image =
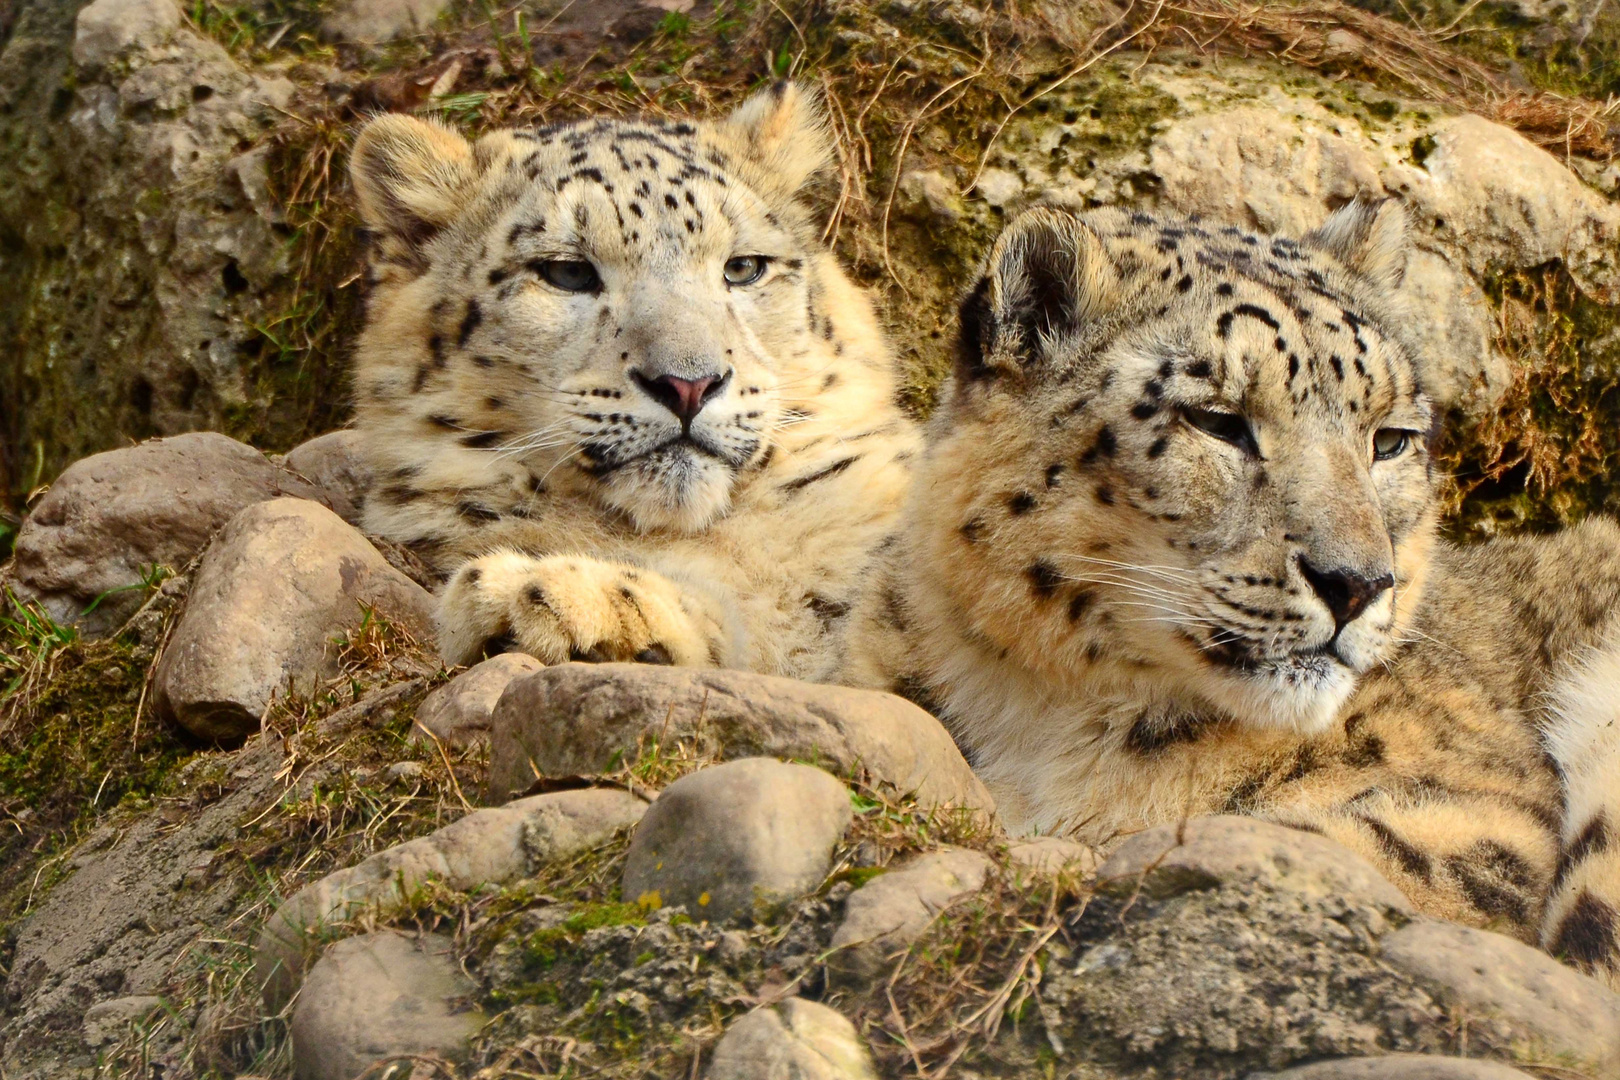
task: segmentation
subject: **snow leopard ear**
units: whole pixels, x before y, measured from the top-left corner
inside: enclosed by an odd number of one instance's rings
[[[1409,220],[1401,204],[1392,198],[1358,199],[1338,209],[1318,228],[1302,239],[1304,243],[1328,254],[1352,272],[1368,279],[1376,286],[1386,291],[1398,290],[1404,278],[1411,247]]]
[[[1054,345],[1115,305],[1121,278],[1098,235],[1082,221],[1066,211],[1043,207],[1029,210],[1014,219],[994,244],[983,276],[965,298],[960,311],[958,372],[967,379],[992,378],[1001,373],[1022,372],[1048,359]]]
[[[360,133],[351,156],[350,172],[362,220],[371,229],[416,247],[453,220],[461,211],[478,172],[471,144],[446,125],[399,114],[385,114],[372,119]]]
[[[794,81],[781,80],[751,96],[731,113],[724,124],[741,142],[746,152],[760,170],[765,181],[789,194],[797,193],[808,181],[831,166],[832,158],[831,134],[818,96]]]

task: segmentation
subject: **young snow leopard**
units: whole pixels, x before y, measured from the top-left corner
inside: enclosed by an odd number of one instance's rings
[[[1436,539],[1436,476],[1428,445],[1438,417],[1423,388],[1399,289],[1408,250],[1404,212],[1391,203],[1348,205],[1301,242],[1140,213],[1031,211],[1008,227],[962,309],[959,365],[917,467],[901,541],[884,556],[887,580],[857,612],[848,681],[890,687],[926,701],[946,720],[1015,830],[1069,833],[1100,846],[1129,831],[1199,813],[1242,812],[1327,835],[1368,856],[1428,913],[1514,932],[1616,984],[1620,954],[1620,527],[1596,518],[1559,535],[1458,549]]]
[[[371,121],[356,143],[351,169],[362,215],[375,240],[366,326],[358,344],[357,427],[376,481],[364,511],[369,529],[412,546],[448,577],[439,608],[440,651],[448,663],[469,662],[490,649],[516,648],[550,663],[578,659],[731,666],[808,678],[828,675],[833,628],[843,620],[867,554],[893,527],[917,433],[895,404],[896,370],[867,298],[850,283],[822,243],[803,189],[830,161],[821,112],[792,84],[764,90],[720,122],[594,120],[534,130],[495,131],[470,144],[445,127],[394,114]]]

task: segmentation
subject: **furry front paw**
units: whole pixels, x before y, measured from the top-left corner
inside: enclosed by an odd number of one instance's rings
[[[584,556],[535,557],[504,551],[474,559],[457,571],[445,589],[439,612],[439,647],[446,664],[470,663],[489,653],[511,650],[523,651],[549,664],[575,660],[594,662],[622,661],[713,667],[719,652],[719,630],[685,601],[678,587],[658,573]]]

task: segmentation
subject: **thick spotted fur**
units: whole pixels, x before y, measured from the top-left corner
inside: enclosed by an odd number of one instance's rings
[[[870,550],[892,531],[917,433],[896,405],[897,371],[867,298],[846,278],[824,245],[803,191],[830,160],[820,110],[790,83],[757,94],[727,118],[711,122],[600,119],[534,130],[499,130],[470,143],[446,127],[395,114],[371,121],[356,143],[351,170],[363,217],[374,238],[366,322],[357,351],[357,429],[376,479],[364,511],[369,529],[414,547],[448,578],[440,603],[440,650],[449,663],[467,662],[488,651],[514,647],[550,662],[579,659],[731,666],[812,678],[828,674],[835,638]]]
[[[1249,813],[1330,836],[1375,861],[1426,912],[1519,935],[1615,982],[1620,951],[1620,527],[1597,518],[1561,534],[1458,549],[1436,538],[1437,475],[1429,448],[1436,413],[1424,391],[1401,288],[1407,249],[1405,214],[1389,203],[1349,205],[1300,242],[1202,222],[1099,209],[1080,216],[1040,208],[1015,221],[994,247],[986,273],[963,302],[960,363],[933,423],[909,498],[904,534],[884,557],[884,579],[857,612],[845,678],[911,695],[945,718],[1015,830],[1070,833],[1103,848],[1129,831],[1203,812]]]

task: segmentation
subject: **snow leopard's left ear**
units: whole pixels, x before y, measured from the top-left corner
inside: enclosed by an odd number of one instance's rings
[[[790,80],[781,80],[751,96],[724,121],[724,126],[737,138],[745,152],[760,171],[762,181],[788,194],[796,193],[811,179],[831,166],[832,160],[831,134],[819,98],[815,93]]]
[[[1410,229],[1407,215],[1400,203],[1392,198],[1358,199],[1338,209],[1318,228],[1303,238],[1303,243],[1327,253],[1348,269],[1368,279],[1376,286],[1387,291],[1397,290],[1403,282],[1411,249]]]

